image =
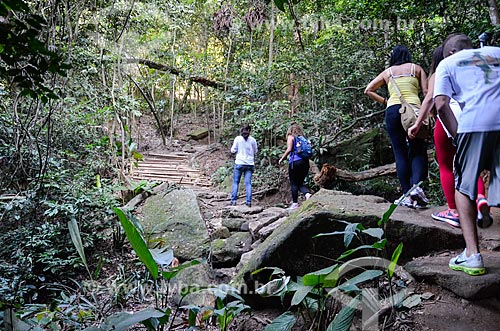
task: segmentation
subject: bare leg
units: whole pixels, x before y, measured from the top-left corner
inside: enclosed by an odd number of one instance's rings
[[[468,196],[456,191],[455,194],[455,199],[457,207],[460,217],[460,224],[466,245],[466,249],[467,257],[473,254],[479,253],[478,237],[476,225],[477,209],[475,201],[470,200]]]

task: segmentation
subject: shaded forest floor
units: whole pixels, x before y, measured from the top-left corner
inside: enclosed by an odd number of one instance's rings
[[[394,322],[383,327],[383,321],[381,321],[380,329],[391,330],[433,330],[445,331],[496,330],[500,324],[500,301],[496,299],[488,299],[476,301],[465,300],[434,284],[418,283],[416,287],[419,293],[429,292],[433,295],[431,299],[423,301],[420,305],[408,311],[398,312],[390,319]],[[137,124],[139,153],[153,152],[162,153],[175,151],[190,150],[194,145],[198,151],[206,145],[207,153],[197,153],[203,159],[195,161],[206,175],[212,175],[220,167],[226,167],[234,160],[228,150],[230,142],[225,142],[213,148],[214,139],[207,138],[197,141],[188,139],[188,133],[206,126],[206,120],[201,116],[196,118],[188,114],[178,118],[176,125],[177,129],[171,143],[164,145],[153,120],[144,115]],[[275,309],[267,309],[259,310],[258,307],[253,307],[252,314],[239,316],[230,330],[259,330],[282,312]],[[277,185],[278,192],[259,201],[262,206],[269,206],[284,201],[289,194],[289,187],[285,185]],[[301,330],[304,328],[299,326],[296,330]]]

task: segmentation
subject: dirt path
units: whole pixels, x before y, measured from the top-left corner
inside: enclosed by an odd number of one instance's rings
[[[180,141],[167,147],[161,145],[159,137],[151,126],[139,129],[143,134],[146,150],[142,152],[145,158],[133,173],[133,178],[162,181],[179,184],[190,187],[197,187],[206,191],[211,192],[210,176],[219,167],[224,165],[230,158],[225,146],[220,145],[215,148],[206,141]],[[416,287],[419,293],[429,292],[434,295],[431,299],[423,301],[422,304],[401,315],[406,318],[401,320],[399,330],[406,330],[467,331],[500,330],[500,298],[495,298],[477,301],[467,301],[436,285],[422,282]],[[265,325],[280,313],[275,310],[254,310],[251,317],[246,318],[237,325],[233,325],[232,330],[263,330]],[[202,204],[202,208],[206,212],[218,213],[225,202],[223,198],[220,201]],[[483,241],[488,242],[491,237],[495,237],[500,231],[499,219],[500,213],[496,210],[498,232],[489,231],[482,233]],[[266,200],[261,202],[266,205]],[[145,127],[149,121],[145,121]]]

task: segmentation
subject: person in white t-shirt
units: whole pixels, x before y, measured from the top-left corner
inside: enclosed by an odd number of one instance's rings
[[[254,159],[255,155],[258,151],[257,143],[255,139],[250,135],[251,129],[250,125],[244,124],[240,130],[240,135],[234,139],[231,149],[231,153],[236,154],[233,177],[231,200],[231,205],[235,206],[238,194],[238,188],[240,180],[243,174],[246,193],[246,205],[251,208],[252,194],[252,176],[255,166]]]
[[[452,145],[452,135],[445,129],[438,115],[434,130],[434,141],[436,160],[439,166],[439,175],[442,189],[449,209],[438,212],[436,212],[431,215],[434,220],[445,222],[454,227],[460,228],[459,215],[456,206],[455,198],[454,165],[454,159],[456,151],[456,147]],[[477,201],[478,211],[478,226],[483,227],[489,227],[493,222],[490,214],[487,200],[485,196],[485,187],[482,176],[477,181],[478,187],[478,197]],[[434,103],[433,92],[426,95],[422,103],[419,115],[414,125],[408,129],[408,136],[411,140],[415,138],[424,120],[429,114],[434,107]],[[434,91],[435,73],[438,65],[444,59],[442,44],[433,51],[428,86],[429,91]],[[451,98],[449,103],[454,115],[458,119],[462,111],[460,104],[455,99]]]
[[[471,275],[480,275],[486,273],[479,248],[476,224],[477,212],[476,200],[477,196],[477,178],[483,170],[490,170],[490,184],[488,190],[488,206],[500,206],[500,47],[486,47],[478,49],[472,49],[472,41],[464,34],[454,34],[449,36],[443,45],[443,54],[445,58],[439,65],[437,69],[434,90],[434,101],[442,122],[453,137],[457,148],[454,165],[455,171],[455,198],[460,218],[461,227],[467,248],[459,255],[450,260],[449,267],[454,270],[459,270]],[[454,116],[449,104],[451,98],[455,99],[462,107],[462,112],[458,120]]]

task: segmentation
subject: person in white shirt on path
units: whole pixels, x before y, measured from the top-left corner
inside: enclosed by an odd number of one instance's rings
[[[467,248],[459,255],[450,260],[449,267],[454,270],[459,270],[471,275],[480,275],[486,273],[480,252],[476,225],[477,211],[476,201],[477,195],[477,178],[483,170],[490,170],[490,182],[488,190],[488,206],[500,206],[500,47],[486,47],[478,49],[472,49],[472,41],[464,34],[454,34],[449,36],[443,45],[443,54],[445,58],[437,67],[434,91],[434,101],[442,122],[454,139],[457,149],[454,165],[455,171],[455,198],[459,214],[461,227]],[[458,121],[453,114],[449,104],[451,97],[459,102],[462,107],[462,112]]]
[[[246,192],[246,205],[251,208],[252,196],[252,177],[255,167],[254,159],[255,155],[258,151],[257,143],[255,139],[250,135],[251,129],[250,125],[244,124],[240,130],[240,135],[235,138],[231,148],[231,153],[236,154],[234,169],[232,189],[231,200],[231,205],[235,206],[238,195],[238,187],[241,178],[243,175]]]

